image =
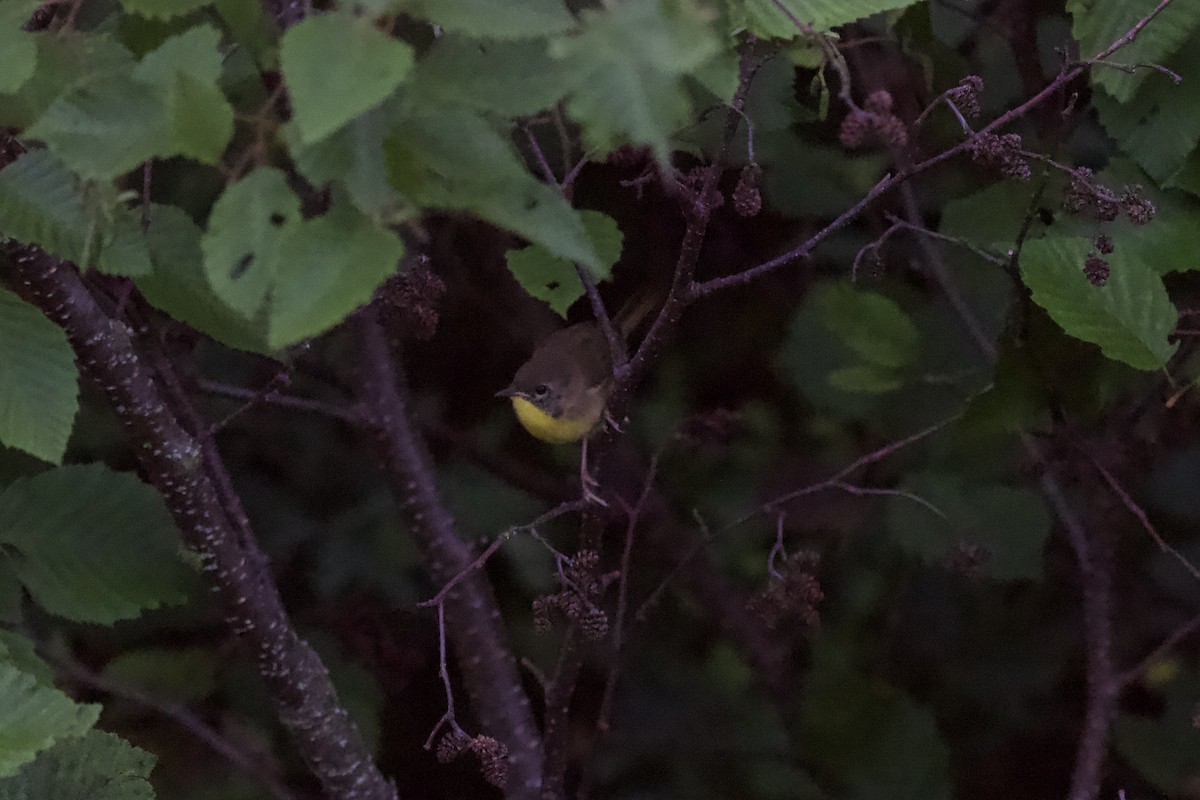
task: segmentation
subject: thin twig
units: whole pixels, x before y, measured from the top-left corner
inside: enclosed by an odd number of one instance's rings
[[[631,570],[634,535],[657,475],[662,451],[658,451],[651,460],[641,493],[633,507],[627,510],[627,522],[620,564],[620,575],[618,583],[617,609],[612,636],[612,663],[608,671],[596,724],[597,732],[602,733],[609,731],[616,687],[620,673],[628,606],[629,575]]]
[[[691,299],[697,299],[725,289],[750,283],[791,262],[808,257],[816,246],[859,216],[875,199],[904,182],[966,151],[976,137],[971,137],[910,167],[885,176],[872,187],[865,196],[804,242],[783,254],[740,272],[696,283],[690,294]],[[989,133],[1021,117],[1057,93],[1061,87],[1073,80],[1086,70],[1086,64],[1064,70],[1042,89],[1026,101],[1004,113],[982,128],[977,135]],[[1158,6],[1123,36],[1091,60],[1093,62],[1105,59],[1120,47],[1132,40],[1140,30],[1172,1],[1160,0]]]
[[[870,490],[845,483],[843,479],[863,467],[881,460],[895,452],[924,439],[958,419],[960,415],[954,415],[900,440],[896,440],[860,457],[828,478],[782,494],[764,503],[756,509],[729,523],[721,529],[720,533],[726,532],[742,525],[760,514],[775,512],[782,505],[796,498],[833,488],[857,494],[879,493],[902,494],[894,490]],[[926,503],[922,503],[943,517],[943,513]]]
[[[1200,614],[1197,614],[1174,631],[1138,663],[1118,676],[1118,682],[1122,687],[1127,686],[1141,679],[1152,665],[1160,660],[1180,643],[1200,629]]]
[[[1179,562],[1193,577],[1200,579],[1200,571],[1179,550],[1168,544],[1152,524],[1143,508],[1133,500],[1116,479],[1097,459],[1093,458],[1092,463],[1110,488],[1130,513],[1136,517],[1144,530],[1149,534],[1163,552],[1169,555]]]
[[[280,394],[272,381],[258,391],[206,379],[200,379],[196,381],[197,388],[205,393],[230,399],[243,401],[247,404],[237,411],[240,414],[258,404],[267,405],[310,413],[336,420],[358,428],[367,423],[362,415],[350,409],[316,400],[290,395]],[[219,427],[223,427],[236,415],[232,415],[223,421]]]
[[[444,601],[448,593],[472,573],[481,568],[502,545],[524,531],[533,534],[536,539],[558,556],[563,556],[536,532],[536,528],[564,515],[589,508],[591,504],[587,499],[577,499],[562,503],[558,506],[544,513],[531,522],[510,528],[498,535],[475,559],[465,566],[449,580],[442,587],[432,598],[416,603],[420,607],[440,606]]]

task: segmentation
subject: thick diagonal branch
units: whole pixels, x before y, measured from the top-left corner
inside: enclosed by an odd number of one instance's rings
[[[409,517],[427,571],[435,586],[457,581],[444,598],[446,628],[476,717],[484,731],[509,747],[509,777],[506,793],[509,798],[538,798],[542,779],[542,748],[537,728],[518,674],[516,662],[506,643],[500,614],[488,580],[482,571],[469,569],[475,557],[458,535],[452,518],[440,497],[430,456],[412,418],[407,386],[399,360],[394,358],[373,306],[360,311],[354,322],[360,348],[359,399],[376,434],[379,452],[388,475]]]
[[[359,733],[338,698],[322,661],[293,628],[268,569],[268,560],[255,541],[237,496],[223,489],[223,466],[209,439],[192,436],[170,408],[179,398],[167,398],[134,347],[128,327],[105,314],[73,265],[55,259],[39,249],[9,243],[2,251],[12,262],[0,267],[0,279],[64,330],[83,371],[97,383],[132,436],[144,476],[161,495],[187,543],[201,555],[208,580],[222,606],[226,622],[252,650],[278,716],[328,797],[340,800],[396,800],[396,789],[379,773]]]

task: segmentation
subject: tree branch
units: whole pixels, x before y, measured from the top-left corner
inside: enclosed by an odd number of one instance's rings
[[[484,731],[509,746],[509,776],[507,797],[533,800],[541,796],[543,756],[541,740],[519,677],[516,661],[506,643],[500,613],[487,578],[481,571],[470,569],[475,557],[456,532],[456,527],[438,492],[431,458],[413,422],[405,376],[399,359],[394,358],[374,306],[366,307],[352,320],[360,349],[360,403],[377,434],[376,441],[386,471],[410,519],[426,570],[436,585],[458,581],[444,596],[445,622],[475,715]]]
[[[64,330],[82,369],[95,380],[132,436],[144,477],[158,490],[189,546],[198,551],[205,566],[205,574],[222,605],[227,625],[251,647],[280,721],[329,797],[347,800],[394,800],[397,791],[376,768],[360,735],[337,696],[323,663],[292,627],[268,568],[268,559],[257,544],[236,495],[231,493],[222,463],[209,438],[191,435],[169,408],[180,400],[164,394],[135,348],[126,325],[110,318],[100,307],[73,265],[57,260],[37,248],[8,243],[1,251],[13,261],[0,274],[10,287]]]

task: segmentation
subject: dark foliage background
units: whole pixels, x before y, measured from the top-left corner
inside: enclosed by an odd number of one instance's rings
[[[891,189],[803,256],[757,279],[694,298],[637,387],[621,434],[604,440],[598,475],[608,509],[576,504],[578,449],[534,441],[495,395],[545,334],[564,324],[505,259],[525,241],[467,202],[433,202],[412,193],[408,216],[380,223],[406,243],[405,270],[337,315],[348,320],[267,353],[229,347],[164,312],[140,278],[91,270],[81,283],[113,317],[146,324],[138,352],[163,359],[209,432],[298,633],[316,649],[380,769],[408,799],[531,795],[489,784],[489,766],[469,753],[444,764],[425,745],[445,712],[437,608],[419,605],[443,588],[404,510],[425,510],[391,468],[369,407],[362,328],[377,318],[410,389],[409,415],[428,444],[442,501],[473,554],[509,535],[482,565],[547,750],[562,755],[565,796],[607,798],[1135,798],[1200,796],[1199,573],[1200,422],[1194,396],[1197,239],[1195,56],[1200,14],[1180,0],[1154,19],[1155,3],[930,0],[839,26],[840,71],[810,41],[720,41],[726,55],[757,59],[742,119],[755,127],[751,154],[743,123],[714,179],[721,201],[694,191],[720,145],[727,107],[695,88],[692,124],[668,131],[683,189],[642,148],[582,145],[594,122],[552,110],[519,118],[510,139],[532,175],[543,157],[558,177],[588,154],[570,190],[572,206],[609,214],[624,235],[619,257],[598,292],[610,312],[649,287],[667,295],[696,201],[713,204],[694,279],[736,275],[799,246],[892,174],[971,138],[943,104],[915,126],[921,111],[969,75],[982,78],[975,129],[1036,95],[1084,55],[1100,51],[1141,19],[1179,33],[1121,102],[1093,77],[1123,71],[1095,65],[997,132],[1021,135],[992,158],[961,153]],[[97,725],[158,757],[150,781],[158,797],[191,800],[322,796],[199,568],[179,580],[185,599],[106,626],[64,619],[8,575],[25,555],[0,535],[0,610],[6,635],[28,638],[75,701],[104,704]],[[239,116],[230,150],[216,167],[173,156],[106,182],[180,207],[204,221],[257,128],[245,124],[280,74],[228,76],[224,89]],[[100,463],[154,480],[108,397],[86,378],[63,463]],[[141,18],[132,7],[91,1],[41,7],[42,27],[107,32],[141,55],[197,17]],[[1116,191],[1137,183],[1158,210],[1154,221],[1136,226],[1137,195],[1114,221],[1067,209],[1079,166]],[[269,144],[251,163],[281,166],[309,218],[340,206],[342,184],[307,178],[269,125]],[[459,670],[472,655],[471,631],[452,621],[448,675],[462,729],[492,734]],[[537,610],[563,588],[556,575],[600,582],[593,598],[606,629],[588,639],[588,620]],[[1109,292],[1129,296],[1132,311],[1097,311],[1081,273],[1101,234],[1115,242]],[[863,106],[884,91],[903,134],[854,140],[841,91]],[[421,65],[442,7],[430,1],[375,25],[413,45]],[[16,447],[0,450],[0,484],[9,485],[50,468]],[[12,158],[43,140],[1,102]],[[734,198],[749,166],[763,209],[748,217]],[[566,689],[565,728],[548,729],[545,695]],[[28,301],[20,259],[6,250],[3,281]],[[595,547],[599,564],[590,572],[555,558]],[[73,260],[40,238],[21,236],[0,214],[0,231]],[[289,111],[277,95],[263,107],[276,129]],[[296,10],[264,4],[267,31]],[[592,319],[588,298],[579,298],[566,320]],[[1106,37],[1081,19],[1116,19]],[[727,24],[733,3],[704,24]],[[82,559],[102,541],[76,541]],[[517,529],[550,510],[553,520]]]

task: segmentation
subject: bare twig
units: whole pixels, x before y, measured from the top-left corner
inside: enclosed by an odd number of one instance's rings
[[[1175,630],[1156,647],[1134,666],[1121,673],[1118,677],[1118,682],[1122,687],[1127,686],[1141,679],[1151,666],[1163,658],[1180,643],[1195,633],[1200,630],[1200,613],[1196,615]]]
[[[796,260],[807,258],[816,246],[856,218],[878,197],[912,178],[966,151],[976,137],[971,137],[916,164],[884,177],[871,188],[865,196],[804,242],[781,255],[737,273],[696,283],[690,294],[692,300],[721,290],[750,283]],[[1025,115],[1032,109],[1054,96],[1062,87],[1082,74],[1090,63],[1104,60],[1119,48],[1133,39],[1142,28],[1169,4],[1172,0],[1160,0],[1156,8],[1141,20],[1123,36],[1088,62],[1064,70],[1042,89],[1026,101],[1004,113],[982,128],[976,135],[990,133]]]
[[[325,417],[342,422],[355,427],[362,427],[366,421],[362,416],[351,409],[312,399],[279,393],[278,389],[272,381],[258,391],[206,379],[200,379],[196,381],[198,388],[205,393],[230,399],[244,401],[245,405],[213,428],[221,429],[236,416],[260,404],[300,411]]]
[[[1112,474],[1097,460],[1093,457],[1092,462],[1109,487],[1122,503],[1138,520],[1142,527],[1151,537],[1162,551],[1176,560],[1194,577],[1200,580],[1200,570],[1177,549],[1167,543],[1150,521],[1144,509],[1132,499]]]

